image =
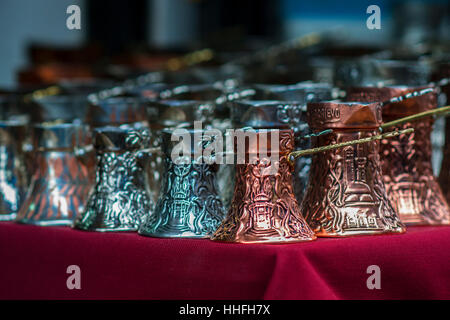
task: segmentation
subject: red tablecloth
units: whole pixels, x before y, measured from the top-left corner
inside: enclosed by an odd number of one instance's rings
[[[450,227],[411,227],[405,235],[356,237],[339,239],[320,239],[313,242],[282,245],[250,245],[217,243],[207,240],[146,238],[132,233],[91,233],[64,228],[27,226],[10,223],[0,223],[0,299],[246,299],[440,299],[450,299]],[[81,270],[81,290],[69,290],[65,283],[69,276],[66,272],[69,265],[78,265]],[[381,270],[381,289],[368,290],[366,283],[369,276],[366,272],[369,265],[378,265]]]

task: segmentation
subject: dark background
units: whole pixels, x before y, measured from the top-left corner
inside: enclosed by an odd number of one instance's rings
[[[414,1],[396,0],[352,0],[348,1],[328,0],[317,1],[295,0],[142,0],[122,1],[100,0],[1,0],[0,5],[0,86],[11,86],[17,82],[17,70],[25,68],[32,63],[32,48],[46,46],[50,48],[73,48],[89,45],[95,45],[100,48],[103,56],[115,55],[134,50],[149,52],[169,50],[189,51],[207,47],[228,51],[258,48],[316,31],[335,30],[351,42],[386,46],[398,43],[416,45],[424,41],[449,41],[449,0]],[[79,5],[82,12],[82,30],[68,30],[66,26],[66,8],[73,3]],[[370,30],[366,28],[367,6],[375,4],[381,8],[382,30]]]

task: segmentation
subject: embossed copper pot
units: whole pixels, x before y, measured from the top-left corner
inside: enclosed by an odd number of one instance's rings
[[[141,235],[156,237],[178,237],[207,238],[217,229],[225,214],[217,189],[216,173],[219,167],[214,163],[206,161],[200,154],[197,158],[196,145],[202,153],[208,143],[210,135],[204,130],[183,130],[184,135],[181,142],[171,140],[174,130],[166,129],[161,132],[162,138],[162,147],[165,157],[165,170],[160,194],[153,214],[149,215],[138,230]],[[186,152],[182,155],[172,155],[181,144]],[[184,140],[186,135],[189,140]]]
[[[16,218],[16,222],[46,226],[61,225],[71,225],[77,214],[83,211],[88,192],[92,184],[92,180],[90,176],[90,170],[93,160],[92,146],[90,142],[90,137],[86,126],[78,122],[54,124],[49,123],[37,124],[32,127],[33,146],[32,147],[34,172],[31,181],[30,188]]]
[[[297,148],[306,149],[310,147],[310,143],[309,139],[302,139],[301,137],[308,135],[310,130],[305,118],[306,113],[305,111],[306,103],[287,101],[263,100],[244,100],[233,103],[231,110],[233,125],[236,127],[251,127],[257,129],[288,129],[293,128],[296,146]],[[295,167],[295,172],[293,176],[294,192],[297,199],[301,203],[309,176],[311,157],[307,156],[305,157],[300,157],[296,160]]]
[[[27,131],[27,122],[19,120],[5,120],[0,122],[0,221],[7,221],[14,220],[19,209],[25,197],[28,186],[28,177],[25,160],[24,151],[24,147]]]
[[[302,82],[294,85],[254,85],[255,94],[251,97],[254,101],[237,101],[232,104],[231,111],[233,127],[245,127],[249,126],[256,129],[271,128],[292,128],[294,131],[295,143],[295,148],[300,149],[305,149],[310,148],[310,140],[303,137],[311,133],[306,120],[306,103],[314,101],[327,100],[331,99],[333,89],[330,85],[323,83]],[[311,162],[311,156],[306,156],[297,158],[295,165],[294,184],[294,192],[299,204],[303,198],[306,187],[308,181]]]
[[[145,150],[149,145],[149,129],[143,129],[139,130],[123,126],[121,127],[104,127],[95,129],[95,147],[97,156],[96,177],[96,182],[90,193],[84,212],[75,220],[74,227],[78,229],[93,231],[136,231],[142,221],[144,216],[151,213],[153,204],[151,198],[145,173],[148,162],[148,155]]]
[[[384,181],[390,201],[404,223],[412,225],[427,225],[446,224],[450,223],[450,215],[449,208],[442,191],[432,170],[431,155],[431,133],[434,120],[430,117],[418,121],[397,126],[397,128],[413,127],[415,131],[410,135],[401,135],[398,140],[390,141],[385,140],[381,141],[380,154]],[[386,122],[436,108],[437,104],[435,92],[431,92],[423,96],[404,100],[400,102],[386,105],[382,108],[383,120]],[[426,88],[426,87],[391,86],[378,88],[374,87],[352,88],[349,92],[349,98],[361,101],[386,101],[393,97]]]
[[[379,141],[373,141],[368,143],[350,146],[316,154],[312,158],[310,178],[307,190],[300,209],[306,220],[317,236],[328,237],[337,237],[357,235],[367,235],[387,233],[401,233],[406,230],[388,199],[382,176],[379,149]],[[327,129],[332,129],[333,133],[313,138],[313,146],[318,147],[378,135],[381,122],[381,103],[368,104],[355,102],[322,102],[308,104],[308,121],[313,131],[321,131]]]
[[[294,136],[292,130],[280,130],[276,129],[268,130],[261,129],[255,131],[255,138],[244,145],[236,137],[235,142],[235,152],[240,153],[238,149],[244,147],[245,163],[236,164],[236,180],[234,194],[231,207],[226,218],[214,235],[212,240],[246,243],[282,243],[314,240],[315,236],[301,214],[293,192],[292,177],[292,169],[288,161],[288,156],[294,147]],[[270,153],[270,157],[265,156]]]

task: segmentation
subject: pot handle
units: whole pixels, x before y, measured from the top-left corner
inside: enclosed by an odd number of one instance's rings
[[[324,152],[340,148],[345,147],[350,145],[361,144],[383,139],[392,138],[398,136],[402,134],[410,134],[415,131],[412,127],[407,129],[401,130],[388,132],[365,138],[354,140],[349,141],[341,143],[328,145],[320,147],[302,150],[296,151],[291,152],[288,157],[288,162],[293,166],[296,158],[303,156],[311,155],[317,153]]]

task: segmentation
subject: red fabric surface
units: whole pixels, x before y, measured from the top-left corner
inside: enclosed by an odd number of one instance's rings
[[[411,227],[405,235],[372,236],[336,239],[320,239],[315,242],[280,245],[251,245],[218,243],[208,240],[147,238],[131,233],[93,233],[73,230],[69,228],[27,226],[10,223],[0,223],[0,299],[450,299],[450,227]],[[81,290],[69,290],[66,286],[67,275],[66,270],[69,265],[78,265],[81,269]],[[365,283],[369,276],[366,272],[368,265],[378,265],[381,270],[381,290],[369,290]]]

